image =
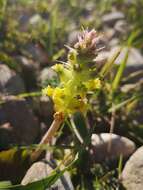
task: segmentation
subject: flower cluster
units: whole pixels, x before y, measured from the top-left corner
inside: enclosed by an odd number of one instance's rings
[[[66,115],[67,114],[72,114],[78,111],[85,113],[88,110],[89,106],[87,97],[87,93],[95,91],[101,88],[101,82],[99,78],[100,77],[95,76],[96,66],[96,62],[92,61],[97,55],[99,51],[98,45],[100,41],[100,36],[98,36],[95,30],[88,31],[86,30],[78,37],[78,41],[74,46],[74,48],[69,48],[68,59],[67,63],[63,64],[57,64],[53,66],[53,69],[58,73],[60,78],[60,82],[59,86],[55,87],[53,87],[49,86],[44,89],[43,90],[43,94],[51,97],[54,103],[56,113],[57,112],[61,112]]]
[[[84,30],[82,34],[78,36],[78,41],[74,46],[74,48],[78,50],[78,52],[82,53],[83,54],[87,53],[88,54],[89,52],[90,56],[92,53],[93,55],[99,51],[100,51],[100,48],[97,46],[100,46],[101,40],[101,36],[98,36],[97,32],[94,29],[89,32],[88,30]]]

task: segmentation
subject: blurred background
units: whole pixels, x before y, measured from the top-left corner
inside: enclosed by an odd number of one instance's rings
[[[122,48],[121,53],[115,61],[113,68],[108,77],[108,87],[101,92],[96,101],[92,100],[93,110],[88,115],[90,125],[95,125],[94,133],[109,132],[111,115],[114,120],[114,132],[119,135],[125,136],[134,142],[138,148],[143,144],[142,90],[143,80],[143,0],[60,0],[0,0],[0,149],[1,153],[14,147],[27,146],[38,143],[48,128],[52,121],[54,111],[52,102],[50,98],[41,96],[41,89],[50,84],[56,87],[58,79],[57,75],[50,67],[59,61],[66,61],[67,57],[67,49],[65,45],[71,46],[75,43],[82,28],[96,29],[104,38],[105,48],[101,55],[105,61],[113,55],[117,49]],[[102,185],[113,186],[113,189],[118,186],[117,180],[107,180],[104,185],[97,180],[97,176],[101,177],[110,167],[105,167],[99,170],[92,166],[92,175],[87,176],[94,181],[95,190],[99,185],[99,190],[103,188]],[[58,139],[58,144],[69,144],[72,135],[69,128],[65,128]],[[78,171],[73,171],[73,182],[76,189],[91,189],[86,186],[82,188],[82,180],[78,175]],[[20,174],[11,174],[15,177],[8,177],[0,171],[0,180],[9,180],[15,183],[19,183],[25,173],[19,178]],[[62,151],[57,149],[56,154],[57,158],[62,158]],[[110,93],[111,86],[115,92]],[[78,123],[79,127],[83,123]],[[0,165],[4,164],[0,160]]]

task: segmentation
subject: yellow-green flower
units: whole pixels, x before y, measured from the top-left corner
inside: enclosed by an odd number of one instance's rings
[[[47,87],[42,90],[42,93],[43,95],[52,96],[54,91],[54,87],[53,89],[52,87],[48,85]]]
[[[70,50],[68,54],[68,58],[67,63],[63,64],[57,64],[52,67],[59,75],[60,82],[59,86],[55,87],[53,87],[49,86],[42,91],[44,95],[47,95],[51,97],[53,101],[55,110],[57,112],[61,112],[65,115],[72,114],[79,111],[85,113],[86,113],[89,108],[88,99],[87,100],[87,95],[89,91],[93,91],[101,88],[101,81],[97,76],[94,80],[93,77],[94,73],[95,75],[96,66],[96,62],[92,60],[94,60],[98,53],[98,46],[100,41],[100,37],[97,34],[95,30],[90,31],[86,30],[79,37],[78,41],[75,45],[74,48],[69,48]]]
[[[64,68],[65,67],[61,64],[54,64],[56,65],[52,66],[52,69],[56,71],[57,72],[63,72]]]
[[[84,83],[87,89],[92,91],[93,90],[102,88],[101,87],[101,82],[99,78],[95,78],[97,79],[92,79],[87,81],[87,82]]]
[[[65,95],[64,88],[55,87],[57,88],[54,89],[53,96],[52,95],[53,99],[64,98]]]

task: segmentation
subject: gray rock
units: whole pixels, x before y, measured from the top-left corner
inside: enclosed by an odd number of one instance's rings
[[[116,21],[124,19],[125,17],[123,13],[118,11],[114,11],[116,12],[113,12],[106,14],[102,17],[102,22],[105,24],[112,26],[116,23]]]
[[[23,81],[19,75],[15,73],[16,72],[10,69],[9,68],[9,67],[3,64],[0,64],[0,93],[6,94],[10,94],[15,95],[21,93],[23,93],[25,90],[24,82]]]
[[[133,91],[138,87],[136,83],[134,84],[130,83],[132,84],[128,84],[122,85],[121,90],[123,93],[127,93]],[[140,81],[138,84],[140,85]],[[142,83],[143,85],[143,80]]]
[[[33,59],[34,60],[40,63],[42,66],[48,64],[49,58],[47,53],[43,47],[41,46],[43,45],[37,44],[31,44],[33,43],[27,45],[26,49],[30,56],[31,55]]]
[[[125,3],[128,5],[134,4],[134,0],[125,0]]]
[[[117,21],[114,27],[115,31],[119,33],[120,34],[124,34],[128,31],[128,27],[126,21],[124,20],[120,20],[118,21]]]
[[[35,25],[39,24],[42,20],[42,17],[38,14],[33,15],[30,19],[29,22],[31,25]]]
[[[119,158],[120,155],[124,156],[122,157],[127,157],[133,153],[135,149],[135,145],[134,142],[133,142],[127,138],[114,134],[104,133],[102,133],[98,135],[97,134],[93,134],[91,138],[91,142],[93,147],[92,151],[91,149],[92,156],[95,162],[102,162],[107,159],[115,159]],[[110,141],[111,143],[110,149],[109,150],[109,145]]]
[[[143,68],[143,57],[139,49],[135,48],[130,48],[129,55],[127,63],[127,66],[134,67],[138,67],[142,66]],[[120,54],[116,60],[115,62],[116,64],[120,64],[123,60],[126,54],[127,50],[126,46],[125,48],[123,48]],[[115,52],[120,48],[119,46],[115,46],[114,49],[113,47],[109,55],[110,56],[114,55]]]
[[[116,32],[114,28],[104,27],[104,30],[105,36],[108,41],[107,43],[109,43],[111,39],[114,39],[112,38],[116,37]]]
[[[51,98],[47,96],[43,96],[39,97],[34,97],[32,100],[32,109],[37,113],[40,118],[42,118],[42,121],[46,123],[46,124],[48,127],[51,123],[53,119],[53,115],[55,111],[54,112],[54,107],[53,102]]]
[[[31,90],[33,88],[38,84],[36,84],[37,82],[37,76],[39,72],[39,64],[35,61],[34,61],[31,59],[27,59],[26,57],[22,56],[17,56],[16,58],[20,66],[20,69],[21,75],[25,83],[26,87],[26,88]]]
[[[81,32],[77,30],[73,30],[73,31],[69,33],[68,39],[68,43],[71,45],[73,45],[77,42],[78,36],[80,33]]]
[[[104,51],[100,52],[96,58],[93,60],[96,61],[98,63],[100,63],[100,62],[104,64],[105,62],[106,64],[106,60],[107,61],[109,56],[109,52],[107,51]],[[99,66],[98,64],[97,67]],[[101,64],[101,65],[102,65],[103,64]]]
[[[110,40],[109,44],[111,48],[112,48],[119,45],[120,42],[118,38],[114,38]]]
[[[56,72],[50,67],[47,67],[43,69],[40,74],[39,79],[40,83],[42,86],[46,86],[52,84],[50,85],[54,85],[58,79],[58,76]]]
[[[40,162],[38,162],[34,163],[31,167],[27,172],[21,183],[22,185],[26,185],[27,184],[35,181],[40,180],[47,177],[53,170],[52,166],[50,166],[50,164],[42,162],[41,160]],[[49,188],[45,188],[45,190],[50,189],[50,190],[54,189],[57,190],[55,189],[62,190],[72,190],[74,189],[71,181],[70,176],[68,172],[65,172],[63,176],[55,182],[56,183]]]
[[[40,99],[40,107],[39,111],[41,116],[45,118],[48,117],[52,117],[54,113],[54,107],[52,101],[49,97],[45,96],[41,96]]]
[[[95,8],[96,5],[95,4],[93,1],[89,1],[89,3],[87,0],[86,5],[86,10],[91,11]]]
[[[19,27],[19,31],[24,32],[28,32],[29,26],[29,20],[31,17],[33,13],[27,9],[21,9],[20,14],[17,12],[16,11],[16,16],[18,19]]]
[[[29,144],[34,143],[34,142],[37,137],[39,133],[39,128],[40,128],[37,120],[32,111],[29,107],[25,100],[21,99],[22,100],[16,100],[15,98],[11,97],[7,98],[4,99],[5,103],[2,104],[0,108],[0,130],[4,132],[2,133],[0,133],[0,144],[3,144],[5,149],[5,146],[8,146],[8,144]],[[8,138],[2,138],[2,134],[4,134],[6,135],[4,136]]]
[[[140,51],[139,49],[135,48],[130,48],[130,49],[129,53],[126,67],[123,74],[125,75],[123,76],[130,76],[128,75],[134,72],[143,70],[143,56]],[[127,50],[126,46],[125,48],[123,48],[120,54],[117,59],[116,58],[115,64],[120,65],[120,64],[123,60],[125,57]],[[141,74],[136,76],[132,78],[133,79],[128,82],[138,82],[138,80],[143,78],[143,73]],[[111,52],[110,52],[108,57],[112,57],[117,51],[120,47],[119,46],[115,46],[117,47],[112,48]]]
[[[12,125],[11,127],[10,123],[5,123],[1,125],[0,126],[0,150],[6,149],[10,148],[8,147],[11,143],[12,142],[14,141],[15,143],[14,135],[13,137]]]
[[[121,176],[121,180],[124,186],[127,190],[141,190],[143,187],[143,146],[138,149],[137,150],[130,158],[127,162],[124,168]]]

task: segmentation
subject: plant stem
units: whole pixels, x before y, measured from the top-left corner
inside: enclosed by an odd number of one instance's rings
[[[64,119],[63,114],[58,112],[54,114],[54,119],[50,127],[46,133],[43,137],[39,144],[39,146],[44,145],[42,144],[46,144],[50,142],[52,138],[55,134],[59,128]],[[31,161],[33,162],[37,160],[40,156],[43,151],[41,148],[42,147],[38,147],[31,155]]]
[[[73,130],[76,136],[82,145],[84,142],[80,134],[77,129],[73,119],[70,115],[70,122]]]
[[[111,119],[110,124],[110,132],[109,130],[110,138],[109,143],[107,149],[108,152],[110,152],[112,144],[112,135],[114,131],[115,124],[115,120],[116,112],[114,111],[112,111]]]

